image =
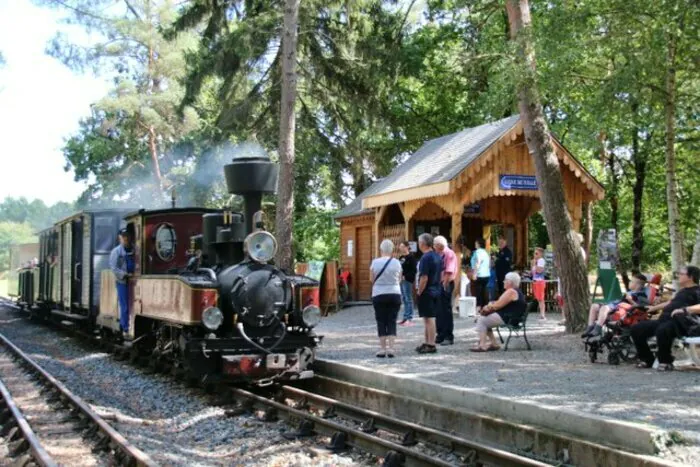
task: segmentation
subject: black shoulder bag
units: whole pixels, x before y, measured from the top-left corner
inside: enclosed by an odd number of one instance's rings
[[[388,266],[388,265],[392,260],[394,258],[389,258],[380,271],[374,279],[372,283],[374,284],[379,278],[383,273]]]

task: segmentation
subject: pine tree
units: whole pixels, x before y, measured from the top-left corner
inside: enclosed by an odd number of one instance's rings
[[[185,108],[182,116],[177,112],[185,90],[180,82],[184,76],[185,62],[184,53],[196,44],[195,34],[189,33],[180,35],[176,41],[165,41],[161,28],[170,26],[176,15],[176,4],[172,1],[138,0],[103,0],[99,1],[79,0],[66,1],[42,0],[42,4],[58,8],[67,13],[67,21],[99,35],[101,40],[87,47],[72,43],[61,33],[54,38],[47,51],[72,69],[80,71],[90,68],[96,73],[112,77],[115,85],[111,93],[93,106],[93,116],[83,122],[81,134],[67,143],[66,152],[69,162],[81,179],[91,173],[95,174],[100,186],[92,188],[97,192],[120,172],[115,167],[121,168],[124,176],[130,177],[124,188],[131,184],[134,189],[139,189],[146,185],[157,203],[165,201],[164,192],[174,184],[163,172],[182,162],[169,151],[180,138],[198,128],[199,118],[192,108]],[[113,152],[114,160],[109,161],[109,154],[96,154],[80,150],[79,146],[89,139],[98,144],[100,135],[108,140],[97,145],[107,147],[112,151],[118,148],[110,142],[121,141],[120,150]],[[150,166],[150,181],[134,176],[147,162]],[[128,138],[119,137],[123,131]],[[95,131],[91,136],[85,130]]]

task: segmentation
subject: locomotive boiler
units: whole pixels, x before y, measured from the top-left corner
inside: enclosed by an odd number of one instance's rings
[[[206,381],[229,380],[268,384],[278,380],[302,379],[314,376],[309,367],[321,338],[313,330],[321,318],[319,306],[308,292],[319,285],[315,280],[283,271],[272,264],[277,252],[277,240],[265,227],[261,206],[262,196],[276,190],[278,169],[268,156],[237,156],[224,170],[228,191],[243,198],[243,213],[227,209],[179,208],[117,212],[84,211],[58,223],[41,237],[42,260],[35,276],[43,280],[36,288],[41,292],[29,303],[20,296],[20,302],[47,318],[71,321],[88,328],[102,339],[120,342],[119,309],[114,275],[101,258],[116,242],[117,227],[125,228],[133,242],[136,269],[129,279],[130,324],[126,343],[133,358],[148,358],[153,368],[166,367],[192,380]],[[99,219],[110,226],[109,242],[104,237],[107,231],[95,229]]]

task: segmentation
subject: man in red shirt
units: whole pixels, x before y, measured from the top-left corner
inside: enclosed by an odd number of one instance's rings
[[[454,281],[457,273],[458,261],[455,253],[447,245],[447,239],[443,236],[437,236],[434,240],[434,246],[435,250],[442,259],[442,270],[441,275],[442,295],[436,319],[437,334],[436,343],[443,345],[452,345],[454,341],[453,329],[454,329],[452,309],[452,297],[455,285]]]

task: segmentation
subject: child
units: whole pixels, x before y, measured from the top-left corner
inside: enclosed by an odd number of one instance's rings
[[[622,299],[604,305],[596,304],[592,304],[589,314],[588,327],[582,335],[583,338],[598,336],[602,334],[602,327],[609,314],[619,309],[627,310],[637,306],[645,306],[649,304],[648,296],[646,286],[647,281],[645,276],[641,274],[636,274],[630,285],[631,289]]]

